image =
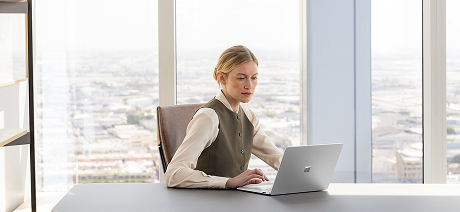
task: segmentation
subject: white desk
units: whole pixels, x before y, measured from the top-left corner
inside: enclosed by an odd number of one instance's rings
[[[448,211],[460,212],[460,185],[454,185],[390,184],[331,184],[327,191],[305,193],[274,196],[267,196],[234,190],[181,189],[168,188],[163,184],[83,184],[74,186],[69,192],[52,210],[57,212],[78,211],[198,211],[335,211],[391,212],[396,211],[415,211],[419,212]]]

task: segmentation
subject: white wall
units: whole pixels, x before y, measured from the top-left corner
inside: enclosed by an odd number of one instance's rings
[[[18,145],[20,146],[0,147],[0,212],[7,211],[12,211],[30,197],[30,168],[29,145]],[[27,81],[3,87],[0,87],[0,115],[0,128],[18,128],[27,129],[29,128],[28,109]]]

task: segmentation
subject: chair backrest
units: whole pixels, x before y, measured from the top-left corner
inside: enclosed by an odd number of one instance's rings
[[[186,128],[196,112],[203,104],[184,104],[184,105],[162,106],[164,107],[157,106],[157,118],[158,140],[158,145],[163,167],[163,171],[166,172],[167,166],[172,159],[176,151],[183,141],[185,137],[186,133]]]

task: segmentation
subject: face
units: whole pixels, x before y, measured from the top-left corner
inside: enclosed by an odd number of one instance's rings
[[[232,106],[237,105],[241,102],[247,103],[251,100],[257,85],[257,79],[258,75],[257,66],[254,61],[250,61],[243,64],[239,67],[228,73],[226,78],[220,71],[221,77],[220,77],[222,84],[222,89],[227,98],[227,99]]]

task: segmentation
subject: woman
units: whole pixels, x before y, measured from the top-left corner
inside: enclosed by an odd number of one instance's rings
[[[217,188],[235,188],[249,184],[255,184],[269,180],[260,169],[247,170],[248,162],[252,153],[277,170],[281,161],[282,153],[270,140],[260,127],[259,122],[252,111],[239,103],[246,103],[251,100],[257,85],[258,68],[258,60],[248,48],[240,45],[228,48],[222,53],[214,70],[213,76],[221,89],[215,97],[197,111],[187,128],[187,134],[170,163],[165,174],[165,181],[168,187]]]

